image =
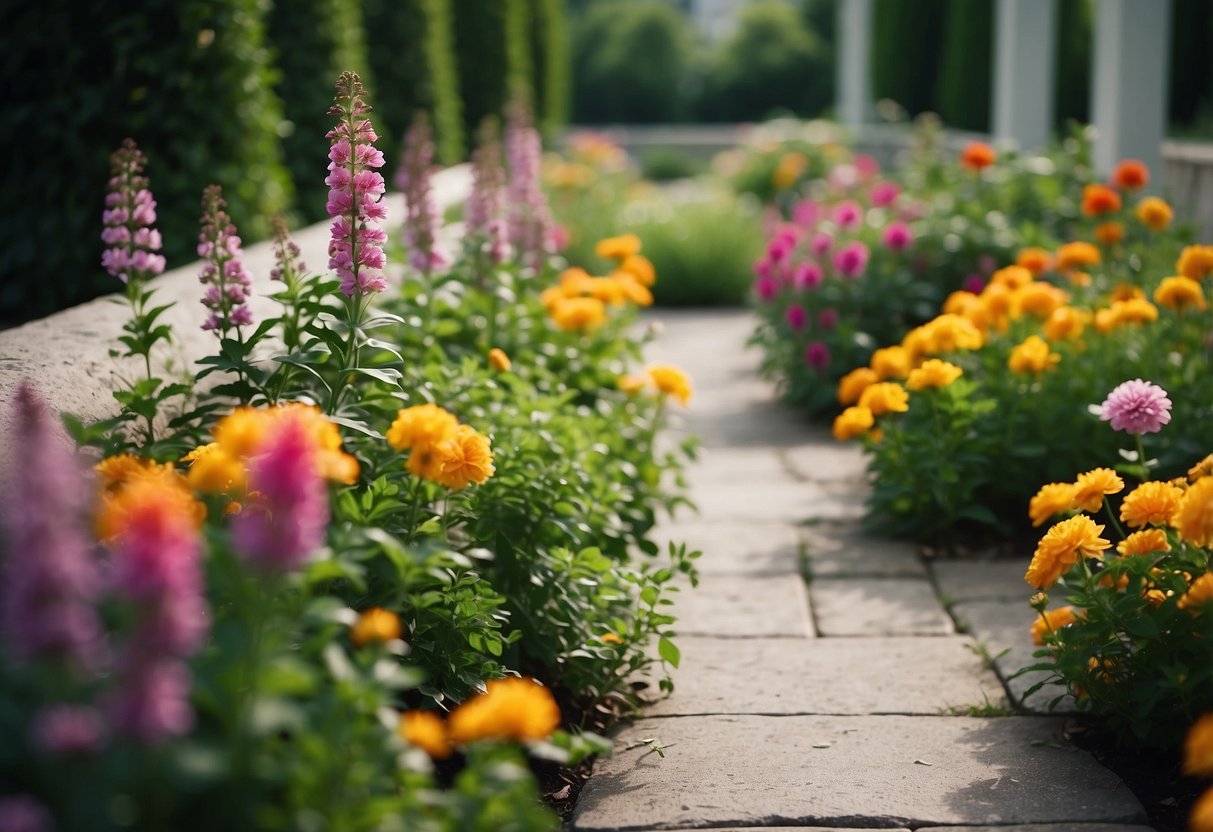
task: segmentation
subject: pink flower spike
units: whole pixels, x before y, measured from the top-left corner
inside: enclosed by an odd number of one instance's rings
[[[1157,432],[1170,421],[1172,404],[1165,390],[1154,384],[1137,378],[1121,384],[1111,391],[1100,407],[1100,418],[1111,423],[1113,429],[1137,435]]]
[[[379,271],[383,251],[376,243],[363,242],[356,235],[367,229],[369,223],[386,219],[386,208],[381,198],[385,189],[382,176],[373,170],[384,165],[383,154],[371,146],[378,137],[365,115],[371,110],[364,100],[365,91],[357,74],[346,71],[338,79],[335,102],[327,114],[339,117],[340,121],[327,135],[331,139],[329,173],[325,181],[331,187],[326,205],[326,212],[337,220],[333,225],[329,266],[341,280],[340,290],[349,297],[384,291],[387,282]]]

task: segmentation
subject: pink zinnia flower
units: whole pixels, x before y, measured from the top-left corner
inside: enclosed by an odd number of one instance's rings
[[[142,174],[146,159],[133,140],[128,137],[111,157],[111,175],[102,218],[105,226],[100,239],[109,247],[103,253],[101,263],[106,270],[125,284],[132,280],[144,281],[163,272],[166,264],[164,256],[159,254],[162,242],[160,232],[151,227],[156,221],[156,203],[148,186],[148,180]]]
[[[815,288],[822,282],[823,276],[822,269],[815,263],[809,262],[805,262],[798,265],[793,274],[793,285],[798,289],[804,290],[806,289],[810,290]]]
[[[854,160],[854,166],[861,177],[869,178],[878,174],[881,169],[879,161],[873,156],[866,154],[857,154]]]
[[[1137,435],[1156,432],[1171,421],[1171,403],[1165,390],[1155,384],[1138,379],[1124,382],[1111,391],[1100,407],[1100,418],[1111,423],[1111,428]]]
[[[858,241],[853,241],[836,253],[834,257],[834,266],[843,276],[851,278],[857,277],[862,274],[866,267],[869,257],[869,251],[866,245]]]
[[[769,301],[778,295],[779,289],[778,283],[771,275],[759,277],[754,284],[755,291],[759,298],[765,301]]]
[[[809,343],[806,347],[804,353],[804,359],[806,364],[819,372],[824,371],[829,365],[831,356],[829,348],[824,342],[815,340]]]
[[[236,228],[225,210],[226,206],[220,185],[209,185],[203,192],[201,225],[197,253],[203,264],[199,277],[201,283],[209,286],[202,299],[203,304],[211,313],[202,326],[203,330],[212,330],[222,337],[233,327],[252,324],[252,317],[247,302],[253,284],[242,260],[241,239],[236,233]]]
[[[975,294],[980,294],[984,289],[986,282],[982,275],[976,273],[972,273],[966,277],[963,285],[963,289],[968,292]]]
[[[818,232],[812,239],[810,243],[810,250],[815,256],[820,257],[829,252],[834,241],[832,236],[825,232]]]
[[[804,307],[798,304],[791,304],[786,311],[786,319],[789,326],[795,331],[799,331],[807,324],[808,316]]]
[[[889,249],[895,251],[901,251],[907,248],[913,241],[913,234],[907,225],[899,220],[895,220],[885,227],[882,234],[882,242]]]
[[[848,229],[858,225],[863,215],[863,209],[858,203],[852,200],[848,200],[839,204],[836,208],[834,214],[834,220],[841,228]]]
[[[870,193],[870,198],[873,205],[879,207],[885,207],[891,205],[901,193],[899,186],[893,182],[883,181],[873,186]]]
[[[795,204],[792,210],[792,214],[793,222],[800,226],[808,228],[816,224],[822,217],[823,212],[822,208],[818,203],[811,199],[803,199]]]
[[[818,326],[822,329],[827,331],[833,329],[837,324],[839,319],[839,315],[836,309],[832,307],[828,307],[821,310],[818,316]]]
[[[397,172],[395,184],[404,194],[406,211],[404,226],[404,237],[410,265],[421,274],[428,276],[437,268],[445,264],[446,260],[436,247],[438,224],[438,214],[433,198],[431,183],[431,170],[435,151],[432,130],[424,110],[418,110],[405,137],[402,163]],[[377,250],[382,260],[382,251]]]
[[[767,258],[774,263],[778,263],[784,260],[791,252],[794,246],[794,240],[790,240],[785,236],[781,235],[774,238],[768,246],[767,253]]]
[[[764,256],[756,261],[752,267],[752,270],[756,277],[763,278],[770,276],[772,272],[773,264],[766,256]]]
[[[372,109],[364,101],[365,91],[357,74],[346,71],[339,77],[334,104],[327,114],[340,117],[340,123],[326,135],[331,140],[329,174],[325,181],[330,188],[326,209],[333,219],[329,266],[341,280],[340,290],[349,297],[384,291],[386,281],[375,264],[384,262],[380,243],[361,239],[358,233],[368,231],[368,223],[386,219],[386,206],[380,201],[385,188],[382,176],[373,169],[384,165],[383,153],[372,146],[378,137],[366,116]]]

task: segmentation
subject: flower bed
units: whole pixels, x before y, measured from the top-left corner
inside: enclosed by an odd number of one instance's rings
[[[89,472],[57,440],[53,415],[31,381],[16,393],[3,566],[0,727],[4,737],[2,818],[36,829],[152,828],[552,829],[559,821],[540,801],[530,769],[573,764],[608,747],[591,731],[637,703],[631,681],[636,672],[678,662],[668,607],[677,576],[694,577],[694,553],[676,544],[661,552],[648,536],[659,516],[684,503],[679,468],[695,446],[659,453],[654,442],[672,407],[688,403],[691,382],[675,367],[636,371],[635,309],[654,279],[632,238],[603,246],[622,255],[611,277],[556,273],[550,217],[538,183],[538,136],[520,111],[505,132],[508,181],[491,132],[480,147],[459,251],[445,253],[431,192],[429,127],[419,120],[408,137],[399,185],[407,198],[403,249],[385,233],[383,158],[357,76],[340,79],[330,135],[328,273],[308,271],[283,226],[276,240],[279,315],[256,319],[242,245],[217,188],[206,190],[199,243],[202,312],[192,324],[214,334],[214,349],[191,378],[161,378],[161,358],[178,338],[152,278],[162,270],[152,191],[133,141],[117,152],[105,216],[106,268],[124,284],[130,316],[116,353],[139,371],[115,392],[122,412],[99,423],[68,419],[76,439],[101,454]]]

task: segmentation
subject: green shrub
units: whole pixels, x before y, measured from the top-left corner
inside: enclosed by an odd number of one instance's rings
[[[641,177],[651,181],[660,181],[690,178],[705,172],[707,167],[707,163],[688,153],[671,148],[655,147],[643,152],[641,156]]]
[[[531,63],[533,71],[534,104],[538,126],[548,137],[568,120],[570,71],[570,58],[566,15],[564,0],[529,0],[533,37],[531,43]]]
[[[525,0],[504,0],[487,4],[479,0],[453,0],[454,40],[466,135],[472,135],[485,117],[489,115],[504,119],[507,104],[515,93],[533,106],[536,96],[531,83],[533,70],[532,49],[529,38],[531,11]]]

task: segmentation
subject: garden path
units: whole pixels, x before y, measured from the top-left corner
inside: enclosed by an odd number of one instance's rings
[[[701,584],[683,589],[675,608],[682,661],[674,676],[676,691],[615,735],[616,755],[599,762],[580,797],[571,825],[577,830],[841,828],[964,828],[1029,825],[1014,832],[1121,832],[1145,829],[1142,805],[1115,775],[1066,740],[1061,716],[1041,716],[1048,699],[1020,697],[1031,680],[1011,680],[1008,691],[1001,679],[1032,657],[1027,631],[1032,619],[1021,562],[926,561],[912,545],[869,537],[858,526],[867,487],[861,453],[775,403],[771,387],[757,378],[755,354],[744,347],[754,321],[745,311],[658,312],[646,318],[663,328],[647,357],[686,368],[696,383],[695,395],[678,431],[699,435],[703,454],[687,472],[699,515],[683,514],[660,529],[662,536],[702,549]],[[1010,648],[996,663],[982,659]]]

